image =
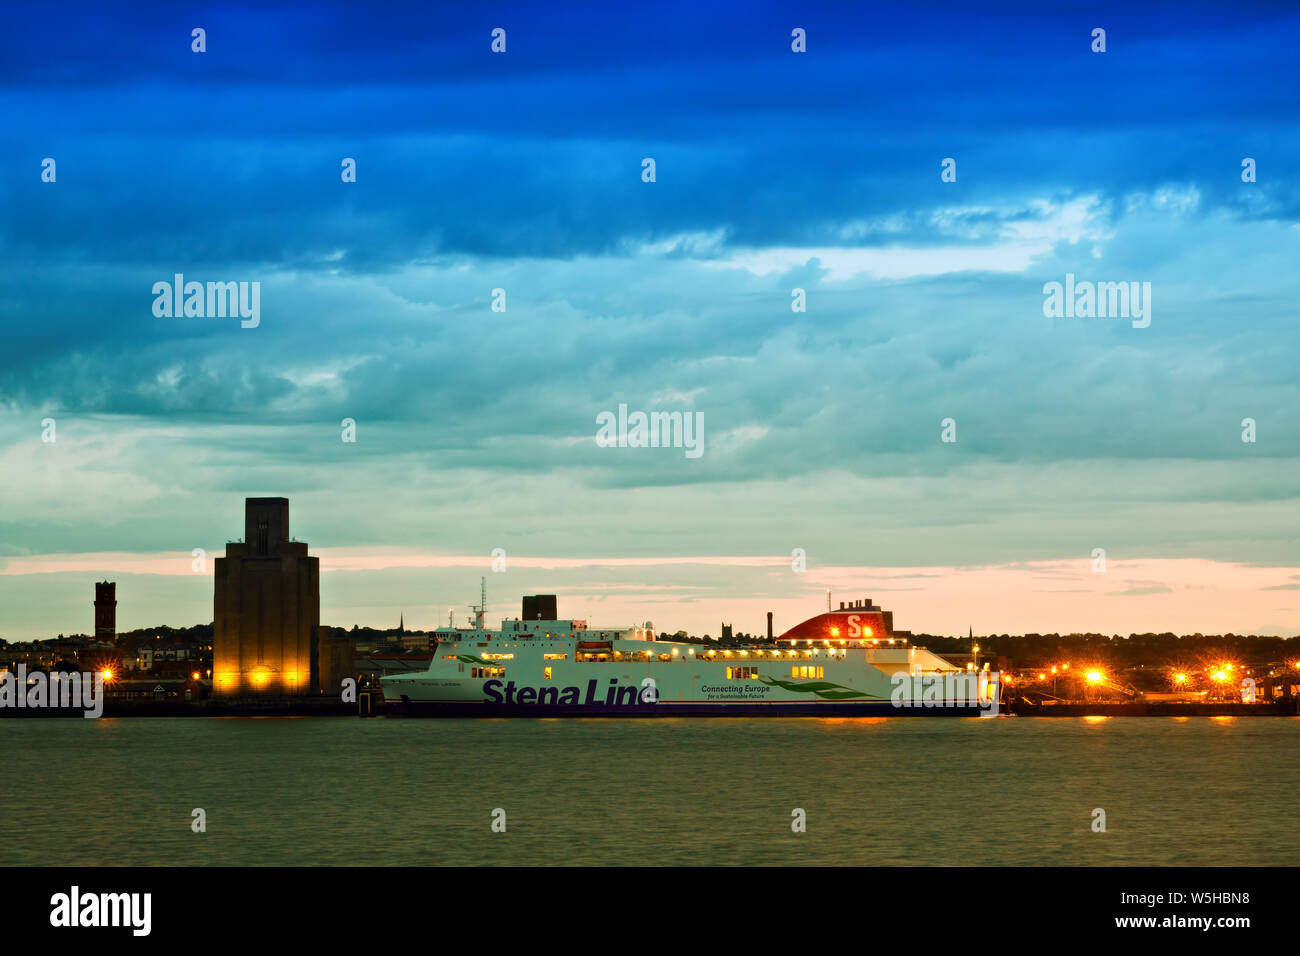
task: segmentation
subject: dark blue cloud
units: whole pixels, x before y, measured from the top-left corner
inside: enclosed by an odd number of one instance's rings
[[[976,451],[1009,458],[1215,454],[1203,414],[1169,418],[1170,398],[1226,388],[1208,353],[1241,377],[1275,386],[1270,408],[1285,404],[1281,355],[1241,336],[1222,316],[1241,311],[1270,328],[1282,322],[1292,291],[1245,233],[1214,251],[1214,232],[1236,222],[1275,231],[1300,211],[1291,38],[1300,15],[1277,5],[1008,7],[979,13],[940,4],[846,5],[809,12],[799,5],[318,5],[60,6],[18,11],[1,40],[0,249],[10,267],[0,282],[0,314],[9,347],[0,359],[0,393],[15,405],[182,421],[431,423],[414,437],[367,445],[364,455],[405,448],[507,467],[546,467],[578,453],[540,443],[524,457],[481,436],[540,442],[589,432],[595,411],[667,389],[712,388],[717,429],[763,426],[770,434],[696,475],[794,473],[827,441],[875,468],[872,450],[934,458],[935,421],[958,410],[983,438]],[[816,259],[757,277],[706,266],[771,247],[983,248],[1078,196],[1092,197],[1108,235],[1104,260],[1090,257],[1093,239],[1066,243],[1031,272],[836,284]],[[1038,288],[1045,279],[1095,267],[1109,278],[1163,276],[1161,317],[1146,340],[1119,339],[1116,328],[1042,328]],[[267,321],[254,335],[229,324],[156,319],[149,310],[151,284],[181,271],[193,279],[261,280]],[[1163,224],[1125,202],[1170,185],[1198,198]],[[861,366],[874,392],[811,389],[820,374],[846,376]],[[1192,262],[1221,284],[1207,299],[1173,285]],[[789,288],[810,287],[818,305],[804,317],[789,313]],[[510,288],[510,318],[495,321],[486,297],[498,285]],[[1260,160],[1260,183],[1242,185],[1238,165],[1247,154]],[[939,182],[939,159],[958,158],[958,184]],[[808,29],[809,54],[789,52],[791,27]],[[488,52],[493,26],[508,29],[508,54]],[[1088,52],[1092,27],[1108,29],[1108,53]],[[646,253],[644,245],[697,236],[675,252]],[[42,157],[58,159],[58,184],[39,182]],[[357,158],[359,182],[340,183],[341,157]],[[207,29],[208,53],[189,52],[191,27]],[[641,157],[657,158],[658,183],[640,182]],[[1040,350],[1041,370],[1018,356],[1027,341]],[[1142,367],[1176,354],[1173,371]],[[300,376],[332,369],[327,386]],[[1073,378],[1075,357],[1096,371]],[[290,440],[276,453],[307,454]],[[1026,421],[1043,425],[1027,444]]]
[[[1114,196],[1173,180],[1196,182],[1208,210],[1225,204],[1244,216],[1296,215],[1295,78],[1289,42],[1300,14],[1272,6],[1037,9],[1026,4],[978,14],[930,4],[840,7],[813,13],[781,5],[718,7],[681,3],[638,6],[550,5],[360,7],[344,4],[191,8],[59,6],[21,12],[0,42],[0,92],[6,107],[0,191],[7,212],[2,248],[11,259],[62,253],[126,262],[157,256],[311,265],[322,253],[346,248],[342,268],[373,270],[443,251],[492,256],[561,256],[610,251],[621,239],[724,228],[734,244],[809,242],[839,218],[925,210],[954,201],[936,177],[939,158],[958,157],[963,203],[1068,189]],[[1242,205],[1236,169],[1245,154],[1259,158],[1270,201],[1263,210]],[[36,164],[47,154],[61,163],[57,193],[39,184]],[[343,155],[359,160],[360,182],[343,190],[337,172]],[[809,30],[810,53],[797,57],[787,48],[792,24]],[[509,29],[509,53],[494,57],[487,48],[493,25]],[[648,190],[637,178],[645,154],[659,162],[659,184]],[[1100,24],[1110,31],[1106,55],[1089,53],[1089,31]],[[208,53],[189,52],[189,28],[207,23]]]

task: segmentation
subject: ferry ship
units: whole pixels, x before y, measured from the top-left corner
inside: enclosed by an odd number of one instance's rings
[[[482,603],[472,628],[437,628],[434,656],[427,671],[381,677],[385,711],[389,716],[529,717],[796,716],[996,716],[1000,711],[998,674],[968,662],[963,668],[893,633],[892,614],[864,600],[811,617],[771,641],[737,646],[657,639],[652,626],[595,629],[582,620],[557,618],[555,595],[525,596],[522,617],[504,620],[499,630],[484,628]]]

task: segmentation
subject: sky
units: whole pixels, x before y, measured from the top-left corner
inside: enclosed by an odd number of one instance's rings
[[[926,633],[1140,632],[1300,634],[1299,367],[1300,153],[1294,44],[1300,11],[1282,4],[1006,4],[975,12],[949,4],[242,4],[58,3],[10,8],[0,54],[0,637],[14,640],[91,631],[94,580],[117,580],[119,630],[212,621],[212,559],[241,534],[244,496],[288,496],[293,534],[321,557],[322,624],[431,627],[464,614],[487,576],[490,621],[517,612],[521,594],[557,592],[563,616],[717,635],[720,622],[759,632],[770,609],[780,632],[839,599],[868,597],[894,611],[896,626]],[[703,422],[703,449],[604,447],[596,423],[619,409],[689,413]],[[185,280],[260,283],[259,319],[156,314],[154,285]],[[1044,287],[1067,279],[1149,287],[1147,319],[1046,315]]]

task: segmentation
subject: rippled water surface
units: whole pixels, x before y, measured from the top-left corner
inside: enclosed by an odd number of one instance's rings
[[[1300,719],[1248,718],[457,720],[310,718],[0,720],[0,749],[4,754],[0,863],[167,865],[182,864],[769,864],[773,865],[1126,864],[1300,864],[1300,841],[1291,818],[1300,780]],[[202,807],[207,813],[207,833],[191,833],[191,810]],[[1106,810],[1107,833],[1091,831],[1094,807]],[[790,830],[795,807],[807,812],[807,833]],[[505,810],[507,833],[490,830],[495,808]]]

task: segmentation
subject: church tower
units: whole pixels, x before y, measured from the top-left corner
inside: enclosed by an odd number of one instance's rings
[[[96,641],[102,643],[114,643],[116,639],[115,609],[117,603],[115,597],[115,582],[96,582],[96,595],[94,605],[95,612],[94,619],[95,628],[94,635]]]

